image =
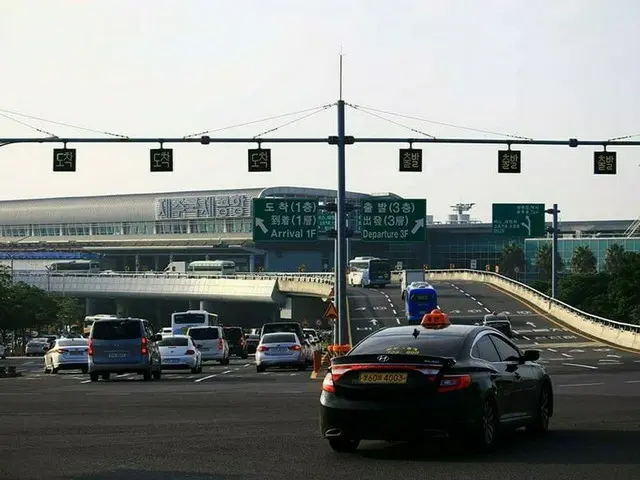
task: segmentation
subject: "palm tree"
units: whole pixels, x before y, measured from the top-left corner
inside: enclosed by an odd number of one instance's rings
[[[624,247],[619,244],[615,243],[610,245],[607,249],[605,260],[605,267],[606,271],[610,273],[614,272],[618,270],[622,264],[625,252]]]
[[[597,272],[597,259],[589,246],[578,246],[574,251],[571,261],[571,266],[572,272],[579,274],[592,274]]]
[[[545,243],[540,245],[536,253],[535,263],[539,271],[539,277],[545,280],[550,280],[552,275],[552,248],[549,243]],[[560,271],[564,268],[564,263],[560,256],[556,252],[556,258],[557,270]]]
[[[525,260],[524,252],[521,246],[513,242],[505,245],[501,254],[499,262],[499,269],[502,274],[509,277],[516,278],[517,276],[516,271],[521,272],[524,270]]]

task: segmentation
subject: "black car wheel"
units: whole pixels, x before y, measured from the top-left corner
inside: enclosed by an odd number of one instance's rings
[[[497,439],[498,429],[498,419],[497,410],[494,403],[491,399],[486,399],[483,405],[482,414],[476,433],[473,447],[477,447],[480,451],[488,451],[494,448]]]
[[[337,452],[342,453],[352,453],[356,451],[360,443],[360,440],[340,437],[338,438],[333,438],[329,439],[329,443],[332,449]]]
[[[534,434],[543,434],[547,432],[549,428],[549,423],[551,415],[552,401],[552,396],[551,391],[548,385],[544,385],[542,388],[535,418],[526,428],[527,432]]]

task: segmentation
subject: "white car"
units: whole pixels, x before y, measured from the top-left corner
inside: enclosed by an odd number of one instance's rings
[[[263,372],[270,367],[295,367],[302,371],[306,369],[309,361],[307,353],[312,349],[304,347],[304,340],[300,341],[295,333],[287,332],[278,332],[276,333],[268,333],[262,336],[255,355],[256,367],[257,372]]]
[[[200,373],[202,370],[202,359],[200,351],[197,349],[191,337],[184,335],[174,335],[165,337],[157,343],[160,353],[162,369],[190,369],[192,373]]]
[[[230,351],[228,342],[224,337],[224,332],[223,327],[217,326],[198,326],[196,327],[190,327],[187,331],[187,336],[190,336],[195,343],[198,350],[200,351],[203,361],[217,361],[222,365],[228,365],[230,362]]]
[[[312,348],[312,352],[321,351],[322,343],[316,330],[309,328],[304,328],[303,330]]]
[[[56,340],[52,347],[48,350],[44,356],[44,373],[48,374],[50,373],[57,374],[59,370],[81,370],[83,374],[88,372],[88,340],[84,338],[74,338],[72,339],[62,338]]]

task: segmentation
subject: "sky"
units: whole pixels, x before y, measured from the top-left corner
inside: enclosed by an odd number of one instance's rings
[[[339,99],[339,56],[343,53],[343,89],[347,134],[357,137],[423,138],[426,134],[441,138],[508,138],[506,134],[538,139],[603,140],[640,133],[640,3],[636,0],[481,0],[340,0],[236,0],[130,1],[0,0],[0,138],[31,137],[109,137],[101,134],[26,117],[19,114],[130,137],[179,137],[216,129],[210,136],[250,138],[275,128],[263,137],[326,137],[337,133],[335,106],[295,122],[291,122]],[[394,192],[406,198],[427,198],[428,213],[443,222],[455,203],[475,203],[471,217],[490,222],[492,203],[559,203],[562,220],[631,219],[640,217],[640,147],[618,147],[618,175],[593,175],[593,152],[601,147],[522,146],[522,174],[497,174],[497,151],[501,146],[423,144],[423,173],[398,173],[398,150],[409,144],[356,144],[347,148],[347,190],[363,192]],[[272,173],[247,173],[247,151],[253,144],[174,144],[174,173],[149,173],[149,150],[159,144],[77,144],[78,168],[76,173],[52,173],[52,150],[62,144],[9,145],[0,148],[0,200],[33,198],[279,186],[336,187],[337,149],[325,144],[261,144],[272,149]]]

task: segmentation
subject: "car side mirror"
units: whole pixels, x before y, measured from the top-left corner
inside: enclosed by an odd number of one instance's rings
[[[161,341],[163,337],[162,336],[161,334],[156,334],[155,336],[154,334],[153,340],[156,341]]]
[[[521,358],[521,362],[532,361],[532,362],[537,361],[540,357],[540,351],[538,350],[525,350]]]

